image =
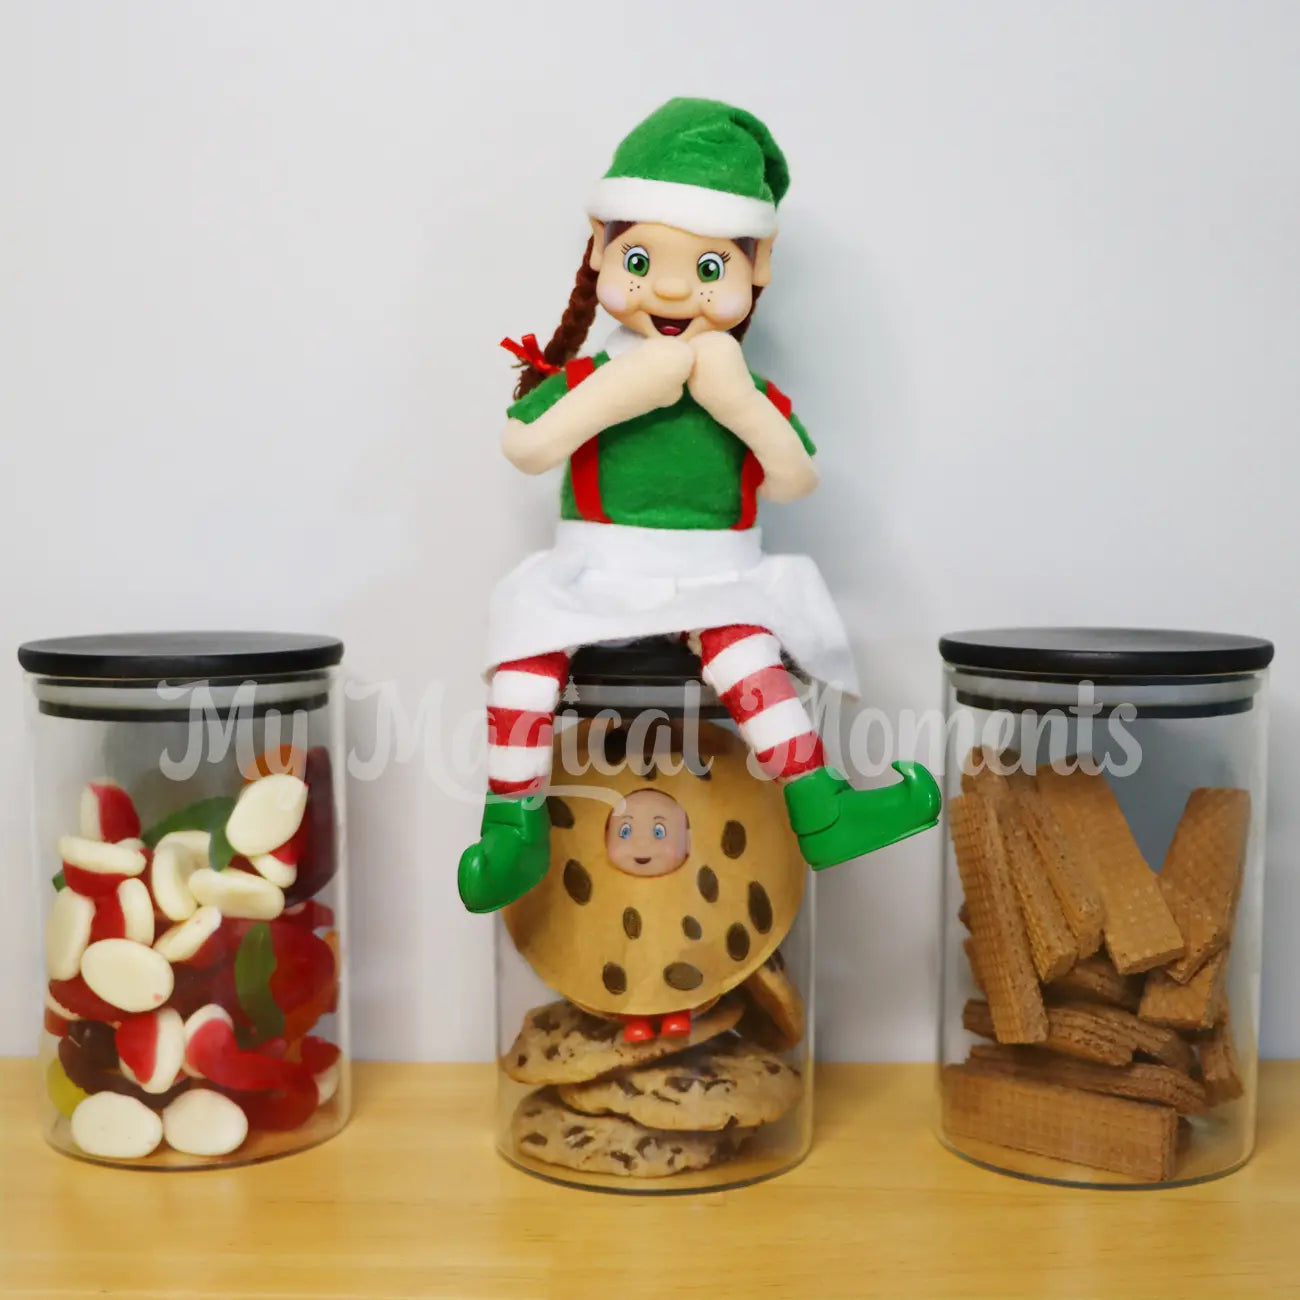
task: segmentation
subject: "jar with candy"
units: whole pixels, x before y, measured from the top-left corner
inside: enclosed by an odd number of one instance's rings
[[[345,860],[339,641],[324,637],[246,633],[164,633],[76,637],[29,642],[18,651],[26,675],[34,800],[33,841],[44,938],[44,1004],[39,1063],[47,1139],[58,1150],[94,1161],[150,1168],[181,1168],[252,1162],[301,1149],[334,1135],[347,1119],[350,1092],[343,953]]]
[[[942,921],[941,1138],[952,1150],[995,1169],[1057,1183],[1134,1187],[1192,1182],[1230,1172],[1248,1159],[1254,1145],[1260,985],[1266,778],[1266,672],[1274,647],[1253,637],[1134,629],[1040,628],[955,633],[939,642],[947,677],[947,804]]]
[[[497,1146],[508,1159],[533,1173],[586,1186],[670,1192],[739,1184],[781,1172],[804,1157],[811,1139],[813,880],[789,827],[778,786],[749,770],[747,748],[711,689],[701,683],[698,660],[677,641],[651,640],[582,650],[574,657],[566,703],[558,716],[547,811],[550,827],[549,869],[541,884],[502,910],[496,931],[499,1082]]]

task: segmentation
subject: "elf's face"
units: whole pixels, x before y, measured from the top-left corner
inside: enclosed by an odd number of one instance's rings
[[[606,832],[607,856],[614,866],[627,873],[642,876],[665,875],[679,868],[690,852],[690,831],[685,811],[673,798],[659,791],[645,789],[631,792],[608,820]]]
[[[751,309],[754,289],[768,284],[772,239],[757,240],[752,257],[731,239],[698,236],[674,227],[652,223],[636,223],[606,244],[604,224],[593,221],[592,268],[598,272],[597,297],[606,311],[626,327],[646,337],[665,336],[689,339],[708,331],[728,331],[745,319]]]

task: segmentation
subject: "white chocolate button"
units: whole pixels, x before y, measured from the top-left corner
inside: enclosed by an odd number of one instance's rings
[[[88,944],[96,906],[93,901],[65,888],[59,891],[52,904],[46,920],[44,940],[46,970],[49,979],[64,980],[73,978],[79,973],[82,956]]]
[[[89,873],[137,876],[144,872],[146,862],[144,854],[138,849],[118,844],[110,844],[80,837],[64,836],[59,839],[57,848],[62,861]]]
[[[198,905],[188,887],[188,881],[194,871],[207,865],[210,835],[201,831],[183,831],[164,836],[155,849],[151,874],[154,898],[160,911],[172,921],[183,921],[193,914]]]
[[[117,900],[125,923],[125,937],[137,943],[148,945],[154,941],[155,921],[153,902],[143,881],[138,878],[128,878],[117,887]]]
[[[227,839],[236,852],[250,858],[268,853],[286,843],[297,831],[304,815],[308,790],[305,782],[293,775],[281,773],[260,778],[244,787],[228,820],[226,828]]]
[[[325,1106],[336,1094],[341,1078],[341,1061],[340,1059],[326,1069],[314,1076],[318,1094],[318,1106]]]
[[[115,1040],[119,1055],[119,1063],[123,1074],[150,1094],[161,1094],[173,1086],[184,1062],[186,1043],[184,1024],[178,1012],[171,1008],[165,1008],[119,1027]]]
[[[163,1134],[168,1145],[183,1153],[198,1156],[217,1156],[229,1154],[239,1148],[247,1137],[248,1121],[243,1111],[233,1100],[218,1092],[194,1087],[183,1093],[162,1112]]]
[[[145,1157],[156,1149],[163,1137],[162,1119],[136,1098],[110,1092],[101,1092],[88,1097],[78,1105],[71,1118],[71,1136],[78,1147],[87,1154],[105,1158],[128,1159]]]
[[[268,853],[254,856],[249,860],[259,874],[273,884],[282,889],[287,889],[295,883],[297,876],[297,866],[282,861],[273,854]]]
[[[202,946],[219,928],[223,919],[221,912],[214,906],[204,906],[195,911],[191,917],[167,930],[154,944],[154,949],[172,963],[184,962],[194,957]]]
[[[261,877],[232,868],[217,872],[205,867],[194,872],[189,879],[189,889],[200,904],[216,906],[224,916],[241,919],[268,920],[278,917],[284,909],[285,901],[283,890]]]
[[[80,973],[92,991],[115,1007],[133,1013],[155,1010],[167,1001],[175,987],[172,969],[166,958],[151,948],[127,939],[107,939],[90,945],[82,956]]]

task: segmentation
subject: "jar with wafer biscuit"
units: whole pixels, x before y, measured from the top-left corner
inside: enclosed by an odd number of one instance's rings
[[[938,1135],[951,1150],[987,1168],[1048,1182],[1099,1187],[1170,1186],[1231,1173],[1250,1157],[1255,1138],[1266,779],[1266,674],[1274,646],[1255,637],[1133,629],[996,629],[954,634],[939,641],[946,672],[945,783]]]
[[[763,776],[715,695],[700,681],[699,660],[675,638],[585,648],[574,657],[555,729],[553,773],[546,798],[550,827],[550,868],[541,883],[497,914],[496,946],[499,1077],[497,1139],[502,1155],[521,1168],[552,1180],[615,1191],[680,1192],[739,1185],[779,1173],[803,1159],[811,1138],[813,879],[789,825],[779,785]]]

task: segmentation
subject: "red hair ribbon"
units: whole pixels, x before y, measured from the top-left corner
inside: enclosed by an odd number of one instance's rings
[[[544,359],[535,334],[527,334],[522,337],[522,342],[518,343],[509,338],[502,339],[500,345],[521,361],[546,375],[559,373],[564,367],[551,364]]]

